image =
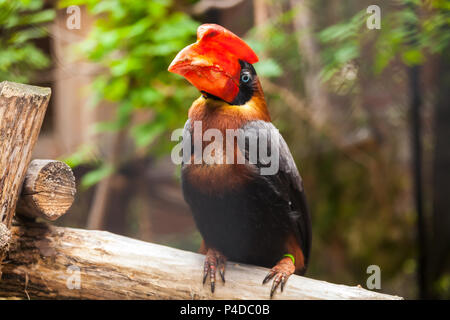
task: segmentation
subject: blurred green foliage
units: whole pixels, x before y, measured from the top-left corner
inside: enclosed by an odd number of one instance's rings
[[[254,66],[258,74],[261,78],[270,80],[301,92],[303,84],[302,73],[302,58],[298,51],[298,44],[297,42],[298,34],[292,31],[292,22],[295,15],[295,10],[288,10],[277,14],[267,19],[263,24],[253,27],[246,35],[245,40],[259,56],[260,60]],[[273,110],[275,106],[271,106],[271,112],[277,112]],[[278,124],[283,127],[283,122]]]
[[[50,62],[49,58],[33,42],[34,40],[46,37],[48,33],[44,23],[52,21],[55,17],[55,11],[52,9],[43,9],[44,4],[44,0],[0,0],[0,81],[6,80],[20,82],[28,82],[32,77],[35,70],[43,69],[49,66]]]
[[[105,67],[106,71],[97,77],[92,85],[96,96],[96,103],[105,100],[117,104],[115,120],[108,122],[99,123],[95,129],[99,132],[128,129],[138,148],[145,148],[152,144],[151,152],[157,155],[168,151],[171,146],[166,139],[158,140],[162,136],[167,137],[168,132],[183,126],[185,119],[184,114],[198,93],[194,88],[186,85],[185,80],[167,71],[169,64],[180,49],[195,41],[196,30],[199,24],[184,13],[173,10],[173,3],[169,0],[143,1],[109,0],[102,1],[90,0],[65,0],[59,2],[59,6],[66,7],[73,5],[86,5],[90,13],[98,17],[88,39],[82,43],[79,49],[88,59]],[[84,186],[91,186],[113,171],[108,163],[103,163],[97,170],[90,173],[83,181]],[[128,128],[132,116],[141,109],[150,109],[152,113],[151,121],[145,121]],[[79,152],[76,156],[79,164],[81,159]],[[70,156],[68,161],[73,162]]]
[[[322,74],[325,81],[329,79],[345,65],[351,61],[361,57],[361,47],[375,38],[374,48],[375,52],[373,61],[368,60],[375,75],[379,74],[392,62],[398,59],[408,66],[424,64],[426,54],[436,54],[441,53],[450,46],[450,34],[443,29],[450,27],[450,6],[448,1],[440,0],[419,1],[415,0],[401,0],[396,3],[399,9],[386,14],[382,13],[381,29],[374,32],[366,27],[366,19],[368,15],[365,10],[359,12],[348,20],[331,26],[319,32],[318,37],[324,48],[322,53],[325,64]]]
[[[400,132],[408,129],[408,123],[402,123],[408,115],[402,114],[402,122],[388,115],[372,119],[372,123],[383,119],[383,141],[373,154],[368,154],[362,166],[356,166],[343,159],[340,150],[331,151],[316,158],[312,170],[317,174],[315,192],[312,196],[316,241],[313,245],[323,251],[331,249],[334,256],[340,247],[347,265],[340,268],[339,279],[344,278],[347,269],[351,282],[359,272],[359,281],[363,281],[366,276],[361,270],[372,262],[382,266],[383,282],[391,287],[403,288],[405,296],[414,296],[414,278],[417,271],[416,259],[417,255],[413,230],[416,222],[414,208],[402,200],[409,192],[409,173],[401,164],[397,151],[405,141]],[[366,25],[367,13],[366,8],[349,16],[341,22],[330,25],[316,32],[320,42],[323,66],[321,76],[333,93],[339,94],[337,87],[342,87],[342,83],[351,82],[351,89],[345,93],[345,99],[356,106],[365,102],[363,95],[368,91],[389,99],[388,88],[402,88],[394,94],[404,98],[397,101],[392,98],[379,107],[391,113],[395,108],[407,111],[402,103],[407,103],[408,95],[401,83],[407,79],[406,75],[398,76],[410,66],[426,64],[434,54],[443,54],[450,46],[450,2],[440,0],[419,1],[415,0],[398,0],[381,8],[381,30],[369,30]],[[448,295],[449,277],[445,275],[436,285],[443,296]],[[358,75],[351,81],[345,78],[345,69],[352,65]],[[327,261],[316,261],[315,268],[319,273]],[[338,80],[340,86],[333,86],[333,80]],[[327,181],[320,185],[317,181]],[[331,281],[340,280],[331,277]]]
[[[348,21],[333,25],[323,30],[318,33],[318,38],[323,45],[322,56],[324,63],[324,67],[321,76],[326,82],[347,63],[360,56],[360,42],[366,33],[364,29],[366,23],[367,15],[365,10],[358,13]]]

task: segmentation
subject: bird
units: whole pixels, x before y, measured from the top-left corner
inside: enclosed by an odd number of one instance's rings
[[[225,268],[227,260],[271,268],[261,284],[272,281],[270,292],[271,299],[279,286],[282,293],[289,277],[293,274],[303,275],[306,271],[309,261],[312,240],[311,221],[302,180],[288,145],[272,122],[259,78],[253,65],[260,59],[247,43],[229,30],[217,24],[201,24],[197,30],[197,41],[180,50],[168,67],[168,71],[182,76],[200,91],[200,96],[191,105],[183,131],[183,144],[191,147],[183,149],[183,161],[181,165],[181,185],[184,198],[190,208],[196,225],[202,237],[202,241],[199,252],[205,255],[203,267],[203,285],[209,276],[211,293],[215,291],[217,270],[225,285]],[[267,161],[260,154],[271,154],[276,154],[277,170],[269,174],[263,174],[263,170],[268,169]],[[222,134],[223,139],[205,139],[204,135],[209,130]],[[212,156],[214,161],[203,159],[206,149],[211,145],[215,146]],[[226,135],[230,130],[245,140]],[[264,143],[259,143],[264,139],[271,140]],[[246,161],[238,162],[239,156]],[[252,149],[251,141],[257,148]],[[200,128],[198,134],[193,131]]]

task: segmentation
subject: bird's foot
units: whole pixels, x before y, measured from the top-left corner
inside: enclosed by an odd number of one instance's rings
[[[210,277],[211,292],[214,293],[215,289],[216,271],[218,269],[222,280],[225,284],[225,271],[226,257],[218,251],[214,249],[208,249],[205,260],[204,264],[203,275],[203,284],[204,284],[209,273]]]
[[[262,283],[264,284],[273,278],[274,278],[270,293],[270,298],[272,298],[276,290],[281,282],[281,291],[283,291],[286,282],[290,275],[294,273],[295,269],[295,265],[290,257],[285,257],[279,261],[269,272],[264,279]]]

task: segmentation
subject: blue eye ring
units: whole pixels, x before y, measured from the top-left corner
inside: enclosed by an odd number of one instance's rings
[[[249,74],[245,73],[241,75],[241,80],[242,82],[247,83],[251,80],[251,76]]]

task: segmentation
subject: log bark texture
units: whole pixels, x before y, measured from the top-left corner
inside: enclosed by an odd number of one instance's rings
[[[55,220],[67,212],[74,200],[76,191],[75,179],[71,168],[66,164],[60,161],[52,160],[44,160],[36,159],[31,162],[26,173],[21,194],[16,209],[17,213],[31,217],[40,217],[49,220]]]
[[[27,222],[25,226],[12,226],[13,238],[8,256],[4,264],[3,277],[0,283],[0,297],[16,297],[34,299],[268,299],[271,284],[260,285],[269,269],[228,262],[226,272],[226,284],[222,283],[219,276],[214,295],[210,292],[209,283],[203,286],[202,281],[203,255],[140,241],[102,231],[85,230],[59,227]],[[291,276],[283,293],[277,292],[274,299],[400,299],[400,297],[377,293],[355,286],[338,285],[303,277]]]
[[[6,238],[8,235],[6,230],[10,227],[15,210],[20,191],[31,156],[32,149],[37,139],[50,97],[51,91],[50,89],[4,81],[0,83],[0,223],[5,224],[0,229],[1,234],[0,238]],[[7,244],[0,248],[0,263],[7,249]]]

